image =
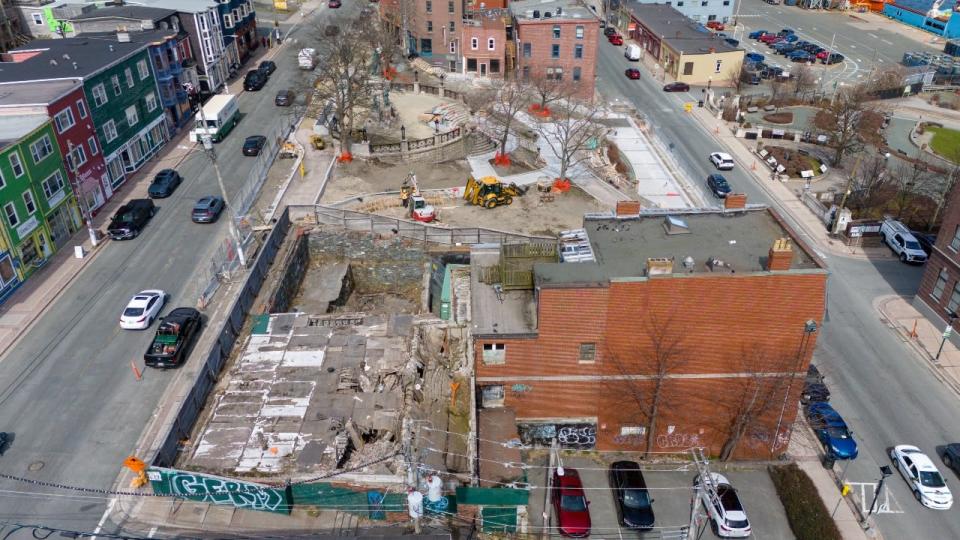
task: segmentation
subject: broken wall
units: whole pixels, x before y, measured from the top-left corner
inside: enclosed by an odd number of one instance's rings
[[[345,232],[341,230],[332,231],[317,229],[309,233],[309,253],[311,266],[317,266],[345,260],[349,261],[354,288],[360,294],[397,294],[418,300],[422,286],[425,264],[430,262],[430,256],[425,252],[423,243],[400,238],[381,238],[366,232]]]

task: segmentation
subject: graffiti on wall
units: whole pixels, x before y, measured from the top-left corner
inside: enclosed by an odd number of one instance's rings
[[[676,431],[676,425],[668,425],[666,433],[657,435],[656,439],[656,443],[659,448],[674,449],[685,449],[700,446],[702,445],[701,436],[704,430],[700,428],[699,433],[686,433]]]
[[[155,493],[180,497],[195,501],[221,505],[230,505],[240,509],[267,511],[281,513],[290,513],[290,503],[289,496],[283,488],[274,488],[264,485],[209,475],[162,468],[149,468],[148,476]]]
[[[550,446],[555,439],[561,447],[572,449],[593,449],[596,445],[597,428],[595,424],[541,424],[518,424],[518,430],[523,444],[541,446]]]

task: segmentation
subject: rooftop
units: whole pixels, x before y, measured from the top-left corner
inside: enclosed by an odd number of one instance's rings
[[[32,132],[49,120],[49,117],[45,114],[26,114],[24,115],[17,115],[3,116],[0,122],[0,149],[5,148],[13,142]]]
[[[771,210],[763,207],[727,215],[720,211],[659,212],[634,218],[585,217],[584,224],[595,259],[590,262],[568,262],[539,264],[534,267],[538,284],[605,283],[617,278],[646,278],[648,259],[669,259],[672,264],[672,274],[701,274],[765,272],[770,249],[779,238],[791,239],[793,255],[790,270],[819,270],[822,264],[804,248]]]
[[[530,334],[536,332],[536,308],[532,290],[499,290],[490,284],[481,283],[482,268],[497,266],[500,260],[500,248],[499,244],[473,246],[471,250],[471,293],[472,333],[477,334]]]
[[[123,5],[121,6],[108,6],[86,12],[72,18],[71,21],[82,21],[94,19],[113,18],[137,20],[145,20],[158,21],[175,13],[177,10],[159,7],[132,5]]]
[[[699,24],[693,21],[671,6],[663,4],[645,4],[635,0],[627,0],[626,5],[628,10],[649,29],[659,35],[674,50],[688,54],[707,53],[712,49],[716,52],[731,52],[739,49],[730,45]]]
[[[0,62],[0,84],[18,82],[54,79],[82,79],[90,76],[124,58],[145,48],[150,44],[159,42],[177,35],[173,30],[153,30],[128,33],[130,41],[119,41],[116,33],[98,33],[84,34],[76,38],[34,40],[24,46],[8,52],[3,58],[27,57],[17,62],[10,61]]]
[[[201,13],[212,9],[217,10],[217,0],[137,0],[139,4],[147,6],[155,6],[186,13]]]
[[[74,80],[58,80],[26,83],[13,83],[0,85],[0,108],[13,106],[20,107],[26,105],[41,105],[45,106],[80,86],[81,82]]]
[[[541,20],[546,19],[595,19],[599,18],[595,12],[574,0],[518,0],[509,3],[509,10],[517,19],[529,21],[537,19]]]

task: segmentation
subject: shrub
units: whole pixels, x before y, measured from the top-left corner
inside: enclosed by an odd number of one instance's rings
[[[824,504],[811,479],[794,463],[786,465],[769,467],[769,472],[787,516],[791,529],[797,540],[841,540],[841,534],[829,511]]]

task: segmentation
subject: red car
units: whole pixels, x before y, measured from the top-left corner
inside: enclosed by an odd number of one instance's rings
[[[625,75],[630,79],[635,80],[640,79],[641,75],[639,69],[634,68],[630,68],[625,70]]]
[[[763,34],[758,40],[764,43],[769,44],[774,43],[783,39],[783,37],[776,34]]]
[[[830,52],[826,50],[822,50],[816,54],[816,58],[821,60],[826,58],[829,56]]]
[[[680,82],[674,82],[668,84],[663,87],[663,91],[668,92],[687,92],[690,90],[690,86],[686,83]]]
[[[328,8],[337,8],[341,7],[341,1],[339,0],[329,0],[328,4]]]
[[[612,34],[608,39],[610,43],[616,46],[622,46],[623,44],[623,39],[621,35],[617,34]]]
[[[723,31],[725,28],[724,24],[719,21],[708,21],[705,26],[716,31]]]
[[[559,532],[566,537],[583,538],[589,536],[591,528],[591,520],[588,507],[589,503],[585,496],[581,480],[577,470],[563,467],[563,476],[559,475],[556,469],[553,474],[552,500],[554,512],[557,517]]]

